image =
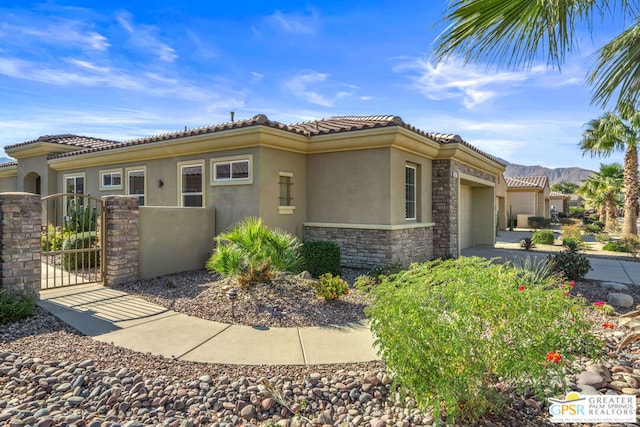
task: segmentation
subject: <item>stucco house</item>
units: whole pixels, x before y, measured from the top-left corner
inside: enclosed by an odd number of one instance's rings
[[[563,213],[567,215],[569,214],[569,203],[571,198],[570,195],[554,191],[550,191],[550,203],[551,207],[550,210],[553,211],[555,207],[556,213]]]
[[[495,240],[496,187],[506,166],[498,159],[477,149],[457,135],[430,133],[417,129],[396,116],[345,116],[294,124],[282,124],[260,114],[248,119],[120,142],[75,135],[50,135],[5,147],[6,153],[17,161],[0,165],[0,191],[23,191],[46,195],[61,193],[82,193],[100,196],[119,194],[137,197],[141,206],[166,206],[215,209],[215,233],[221,232],[247,216],[260,216],[266,225],[283,228],[306,241],[330,240],[340,244],[344,266],[367,267],[398,262],[403,263],[459,255],[461,249],[473,245],[493,245]],[[174,227],[195,227],[199,225],[177,221]]]
[[[518,177],[505,177],[507,192],[507,201],[508,205],[507,209],[511,212],[512,218],[517,220],[516,226],[525,228],[528,227],[528,217],[534,216],[550,218],[550,189],[548,180],[546,176],[520,176]]]

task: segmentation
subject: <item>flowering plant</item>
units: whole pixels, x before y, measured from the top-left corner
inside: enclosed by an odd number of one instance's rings
[[[314,286],[318,295],[328,301],[339,299],[340,297],[349,293],[349,288],[347,282],[342,279],[338,276],[334,276],[330,273],[326,273],[320,276],[320,280],[314,284]]]
[[[616,326],[610,323],[604,323],[602,324],[603,328],[608,329],[614,329],[615,327]]]
[[[546,357],[546,361],[551,362],[557,364],[562,360],[562,357],[560,353],[553,351],[551,351],[547,353]]]

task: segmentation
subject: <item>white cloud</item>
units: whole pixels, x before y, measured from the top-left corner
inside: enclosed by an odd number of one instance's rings
[[[257,72],[251,72],[251,76],[252,76],[250,83],[252,84],[256,84],[260,82],[265,78],[264,74]]]
[[[536,68],[528,72],[489,72],[485,69],[457,61],[451,61],[434,65],[424,59],[409,59],[395,66],[392,70],[397,73],[407,73],[413,84],[412,87],[428,98],[433,100],[454,99],[460,99],[464,106],[469,109],[486,102],[506,92],[508,88],[520,85],[526,80],[530,78],[532,74],[545,72]]]
[[[32,25],[16,25],[8,23],[3,23],[0,37],[7,38],[7,43],[22,45],[29,45],[33,42],[57,45],[58,47],[69,46],[79,46],[97,51],[105,51],[111,46],[107,38],[97,32],[87,29],[87,23],[75,20],[51,18],[46,21],[40,21],[35,18]]]
[[[337,100],[343,98],[352,96],[354,92],[349,90],[340,90],[336,91],[335,88],[340,87],[352,88],[352,86],[336,83],[328,81],[330,75],[326,73],[321,73],[314,71],[307,71],[301,74],[293,76],[284,83],[283,88],[290,93],[311,103],[326,107],[332,107]],[[328,92],[333,90],[333,93],[324,94],[320,91]]]
[[[142,49],[146,52],[156,56],[161,60],[167,62],[173,62],[178,56],[175,50],[168,45],[160,41],[156,35],[157,29],[155,26],[145,25],[137,25],[132,22],[132,18],[130,14],[126,12],[121,12],[116,15],[117,22],[129,33],[132,45]]]
[[[320,20],[315,9],[310,8],[309,13],[305,15],[292,13],[288,14],[282,12],[278,10],[266,18],[266,22],[271,26],[285,33],[297,35],[308,34],[314,34],[318,29],[320,24]]]

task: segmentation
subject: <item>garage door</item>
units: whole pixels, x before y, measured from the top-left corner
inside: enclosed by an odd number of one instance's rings
[[[459,233],[460,249],[464,249],[473,245],[472,220],[472,192],[471,187],[460,185],[460,203],[458,213],[459,211]]]

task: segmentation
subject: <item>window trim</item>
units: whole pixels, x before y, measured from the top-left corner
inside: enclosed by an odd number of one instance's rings
[[[253,184],[253,154],[246,154],[242,155],[211,158],[210,161],[210,185],[213,186],[236,185],[246,185]],[[222,163],[238,163],[241,162],[248,162],[248,178],[240,178],[218,179],[216,177],[216,165]]]
[[[417,166],[409,164],[405,164],[405,221],[413,221],[417,220],[417,175]],[[409,183],[406,178],[408,169],[413,170],[413,200],[407,200],[407,189],[410,184]],[[408,216],[408,207],[410,202],[414,203],[413,204],[413,217]]]
[[[284,177],[292,179],[294,175],[290,172],[282,172],[282,171],[278,173],[279,179],[279,186],[278,203],[279,201],[278,208],[278,213],[280,214],[289,215],[293,214],[296,207],[292,204],[284,205],[280,204],[282,197],[281,198],[280,187],[281,183],[280,182],[280,178]],[[291,181],[289,188],[290,195],[289,200],[290,204],[294,200],[293,195],[291,189],[293,182]]]
[[[177,178],[178,183],[177,188],[177,192],[178,202],[177,206],[182,207],[188,207],[184,205],[184,201],[183,196],[186,194],[182,192],[182,169],[186,167],[200,166],[202,175],[201,178],[201,193],[187,193],[190,195],[196,195],[200,194],[202,197],[202,204],[203,205],[199,206],[201,208],[206,206],[205,177],[205,159],[201,159],[197,160],[183,161],[177,163]],[[198,206],[187,206],[197,208]]]
[[[125,170],[125,181],[126,179],[125,188],[125,192],[127,196],[142,197],[144,198],[144,205],[146,205],[147,199],[147,168],[148,167],[144,166],[128,167]],[[144,179],[143,194],[131,194],[131,190],[130,186],[129,175],[132,172],[136,172],[141,170],[143,173]]]
[[[100,179],[100,190],[123,190],[123,177],[122,168],[118,168],[116,169],[101,170],[99,173]],[[120,175],[120,185],[104,185],[104,176],[108,175],[109,173],[112,177],[113,181],[113,175],[118,174]]]

